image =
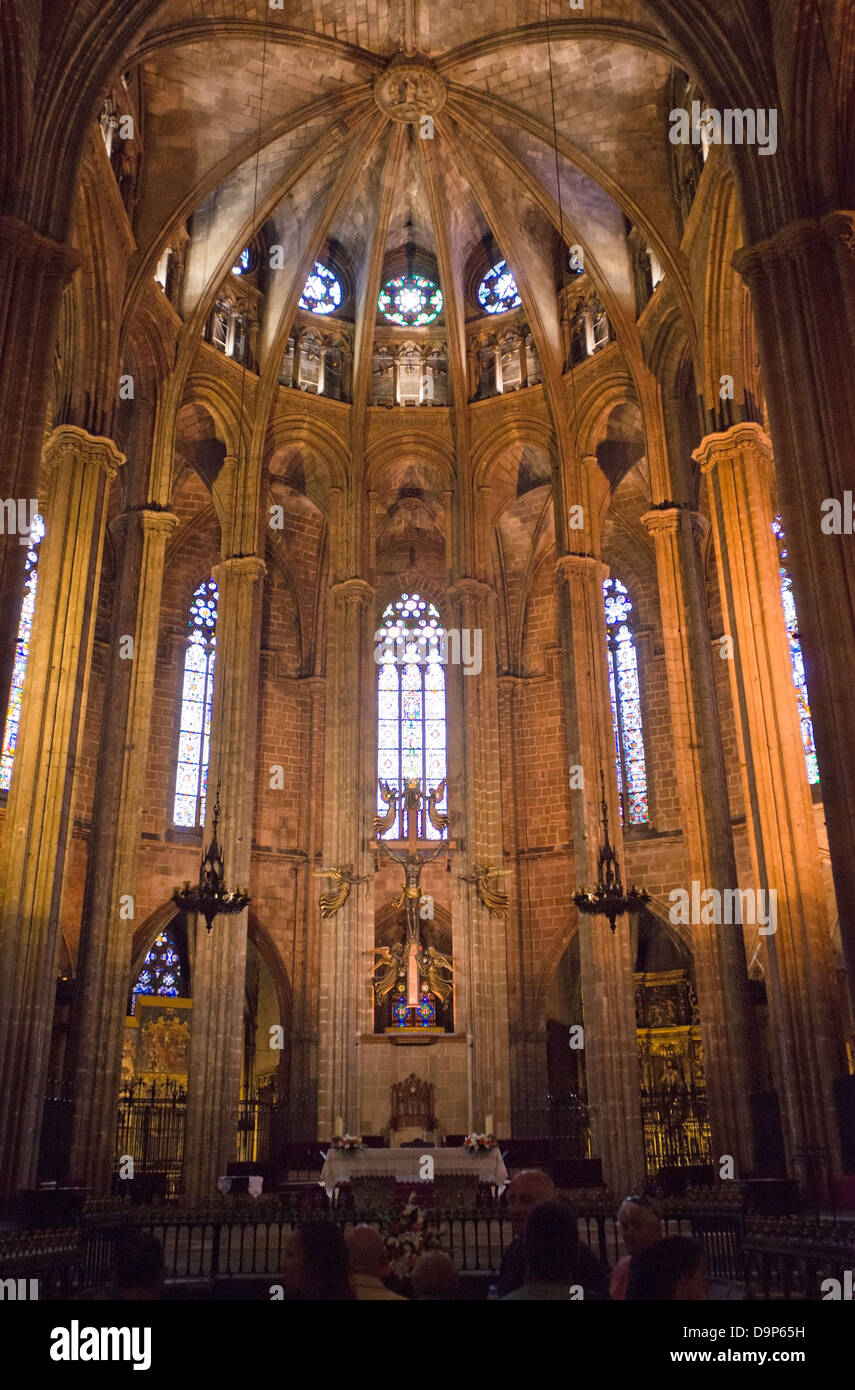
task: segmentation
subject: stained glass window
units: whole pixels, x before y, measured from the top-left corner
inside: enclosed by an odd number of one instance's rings
[[[443,297],[440,288],[431,280],[423,276],[409,274],[389,280],[383,287],[378,298],[378,308],[388,321],[403,326],[423,326],[434,321],[443,309]]]
[[[632,616],[632,606],[626,589],[617,579],[609,578],[603,584],[606,621],[609,679],[614,732],[618,788],[622,823],[640,824],[649,821],[647,782],[637,661]]]
[[[131,1009],[133,1014],[136,995],[141,994],[177,997],[186,995],[186,973],[183,955],[176,937],[167,929],[158,935],[147,955],[132,992]]]
[[[321,315],[327,315],[333,313],[340,307],[342,299],[342,290],[340,282],[332,271],[320,262],[316,261],[312,272],[307,279],[299,304],[302,309]]]
[[[218,593],[216,581],[212,578],[199,585],[194,594],[190,610],[188,643],[185,664],[174,805],[174,824],[185,827],[204,825],[205,817],[216,640]]]
[[[29,652],[37,585],[37,566],[39,547],[45,533],[44,523],[41,516],[35,515],[31,523],[28,550],[26,560],[24,595],[19,622],[12,678],[0,759],[0,790],[9,790],[20,721],[23,684]]]
[[[232,269],[232,273],[237,276],[243,275],[249,272],[252,260],[250,247],[246,247],[241,253],[236,263]]]
[[[481,282],[478,289],[478,301],[488,314],[495,314],[505,312],[517,307],[522,303],[513,274],[503,259],[490,269]]]
[[[820,783],[819,773],[808,694],[791,577],[787,563],[788,553],[782,520],[779,514],[771,524],[778,543],[781,594],[789,643],[793,682],[795,687],[808,780],[811,785]]]
[[[446,710],[444,630],[437,607],[416,593],[404,594],[385,609],[375,654],[378,660],[378,777],[403,794],[404,778],[419,777],[423,790],[436,787],[446,776]],[[421,830],[422,838],[441,838],[425,816]],[[386,834],[386,839],[404,835],[400,811],[396,823]],[[378,813],[388,810],[378,793]],[[436,807],[444,811],[447,806],[445,794]]]

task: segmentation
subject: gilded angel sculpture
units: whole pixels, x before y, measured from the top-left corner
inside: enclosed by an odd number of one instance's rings
[[[440,972],[448,971],[449,975],[453,975],[453,964],[451,959],[430,946],[419,960],[419,970],[423,986],[446,1004],[452,997],[452,982]]]
[[[472,875],[458,875],[462,880],[476,885],[480,900],[494,916],[506,917],[509,905],[509,895],[497,889],[495,882],[498,877],[510,873],[510,869],[501,869],[492,865],[474,864]]]
[[[357,883],[368,883],[369,875],[357,876],[353,874],[353,863],[341,867],[335,866],[312,872],[314,877],[324,877],[332,880],[335,885],[335,889],[320,895],[319,902],[322,917],[327,918],[336,914],[344,905],[349,897],[352,886]],[[366,897],[369,890],[366,886]]]

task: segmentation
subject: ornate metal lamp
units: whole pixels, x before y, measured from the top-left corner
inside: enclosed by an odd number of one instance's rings
[[[598,881],[592,889],[582,888],[574,894],[573,901],[579,911],[588,915],[602,915],[608,919],[612,932],[616,930],[616,917],[638,911],[650,901],[650,893],[633,885],[625,890],[621,879],[617,857],[609,840],[607,803],[605,798],[604,777],[601,769],[603,843],[598,851]]]
[[[249,905],[251,898],[247,893],[239,889],[228,891],[225,886],[224,861],[217,837],[220,810],[218,789],[214,810],[212,840],[201,861],[198,885],[192,887],[189,881],[185,881],[184,887],[173,892],[172,899],[182,911],[189,913],[197,913],[204,918],[208,932],[212,930],[214,917],[236,915]]]

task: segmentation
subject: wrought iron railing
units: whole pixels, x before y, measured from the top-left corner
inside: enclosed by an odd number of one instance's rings
[[[134,1081],[123,1086],[119,1096],[114,1164],[114,1190],[121,1192],[131,1192],[143,1199],[173,1198],[180,1194],[182,1182],[186,1109],[186,1091],[176,1083],[167,1080],[159,1082]]]
[[[303,1219],[331,1220],[344,1227],[383,1219],[379,1213],[362,1210],[311,1212],[300,1199],[226,1199],[190,1208],[178,1204],[136,1209],[116,1200],[96,1203],[100,1210],[85,1215],[81,1228],[73,1232],[20,1235],[0,1243],[0,1276],[39,1276],[41,1298],[68,1298],[75,1292],[108,1284],[118,1242],[129,1228],[155,1235],[162,1243],[168,1275],[171,1279],[204,1281],[220,1278],[275,1275],[281,1269],[285,1243],[294,1226]],[[753,1223],[745,1235],[741,1208],[725,1204],[701,1207],[686,1203],[664,1214],[665,1233],[692,1235],[704,1244],[711,1279],[739,1284],[743,1277],[743,1244],[750,1253],[749,1282],[753,1277],[754,1297],[819,1297],[819,1276],[852,1267],[854,1252],[839,1228],[802,1232],[798,1223],[789,1224],[787,1250],[769,1243],[770,1223]],[[491,1209],[430,1209],[427,1215],[460,1271],[469,1274],[495,1275],[514,1234],[505,1209],[498,1204]],[[587,1209],[577,1200],[579,1237],[610,1266],[625,1253],[613,1214],[616,1203],[604,1195]],[[761,1250],[766,1263],[758,1264],[757,1232],[768,1242]]]

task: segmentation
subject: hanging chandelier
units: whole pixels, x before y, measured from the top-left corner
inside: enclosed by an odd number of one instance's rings
[[[601,775],[603,842],[598,851],[598,880],[593,888],[582,888],[574,894],[573,901],[579,911],[592,916],[605,916],[608,920],[613,933],[616,928],[616,920],[618,916],[638,911],[651,900],[648,892],[633,885],[625,890],[620,877],[620,870],[616,854],[609,841],[608,820],[608,810],[605,795],[604,776],[601,768]]]
[[[212,930],[214,917],[236,915],[249,905],[251,898],[246,892],[240,889],[228,891],[225,886],[224,861],[217,837],[220,812],[218,789],[213,818],[212,839],[209,847],[202,857],[198,885],[192,887],[189,881],[185,881],[184,887],[173,892],[172,899],[183,912],[198,914],[204,918],[208,932]]]

